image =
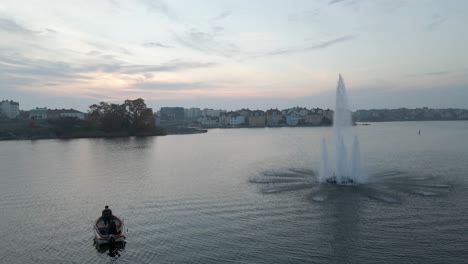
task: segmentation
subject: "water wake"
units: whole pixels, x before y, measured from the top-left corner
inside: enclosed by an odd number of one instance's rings
[[[257,184],[260,188],[260,192],[264,194],[277,194],[285,192],[296,192],[301,195],[305,194],[308,200],[312,202],[327,202],[332,201],[341,196],[353,193],[368,200],[389,204],[399,204],[406,198],[417,196],[430,198],[443,196],[450,192],[452,185],[444,182],[438,182],[437,177],[428,175],[414,176],[401,171],[391,171],[372,174],[373,181],[364,185],[346,184],[334,184],[321,182],[321,175],[317,176],[314,172],[309,170],[288,169],[284,171],[271,171],[262,173],[258,176],[250,179],[250,183]]]

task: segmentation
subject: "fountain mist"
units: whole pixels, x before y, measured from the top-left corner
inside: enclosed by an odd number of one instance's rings
[[[348,100],[344,83],[340,74],[339,77],[336,93],[336,102],[333,120],[333,141],[334,151],[331,157],[328,153],[327,143],[324,137],[322,141],[322,158],[320,172],[320,181],[325,182],[343,184],[361,183],[365,182],[366,178],[360,162],[360,150],[358,138],[355,136],[351,147],[346,143],[351,140],[353,135],[351,130],[352,122],[352,115],[349,109]]]

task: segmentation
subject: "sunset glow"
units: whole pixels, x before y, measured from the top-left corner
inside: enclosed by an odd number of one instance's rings
[[[270,106],[289,106],[306,102],[306,106],[332,107],[321,98],[333,92],[339,72],[345,76],[351,94],[357,95],[353,108],[388,107],[405,106],[406,92],[416,99],[409,107],[448,107],[436,100],[442,95],[443,102],[453,102],[452,107],[468,107],[466,100],[461,100],[461,94],[467,97],[468,52],[463,52],[468,45],[467,28],[459,26],[468,22],[464,11],[468,6],[465,1],[378,1],[308,1],[257,1],[253,3],[225,1],[190,3],[186,1],[113,0],[75,4],[67,1],[32,1],[25,3],[7,0],[0,3],[0,28],[1,44],[0,73],[1,89],[7,98],[23,102],[24,108],[32,108],[38,105],[60,106],[59,98],[73,100],[75,107],[85,110],[91,101],[96,102],[107,100],[122,101],[128,98],[144,98],[154,107],[177,103],[182,106],[202,106],[211,99],[210,106],[236,108],[248,100],[256,107]],[[40,102],[30,98],[42,98]]]

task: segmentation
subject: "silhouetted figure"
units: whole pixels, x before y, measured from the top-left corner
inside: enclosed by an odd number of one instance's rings
[[[110,221],[108,229],[108,234],[111,235],[116,235],[117,233],[117,229],[115,221]]]
[[[102,217],[104,221],[104,225],[110,224],[109,223],[112,218],[113,217],[112,212],[106,204],[104,211],[103,209],[102,213]]]
[[[418,133],[418,135],[421,135],[421,130],[419,130]]]

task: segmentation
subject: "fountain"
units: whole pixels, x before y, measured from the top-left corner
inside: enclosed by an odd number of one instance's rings
[[[327,144],[325,137],[322,141],[322,157],[319,178],[321,182],[325,182],[339,184],[357,184],[365,182],[366,177],[361,165],[360,158],[360,149],[358,137],[354,135],[353,143],[350,147],[348,143],[353,137],[352,128],[352,115],[349,109],[348,100],[344,83],[340,74],[339,77],[336,93],[336,102],[333,120],[333,141],[334,151],[330,157]]]

